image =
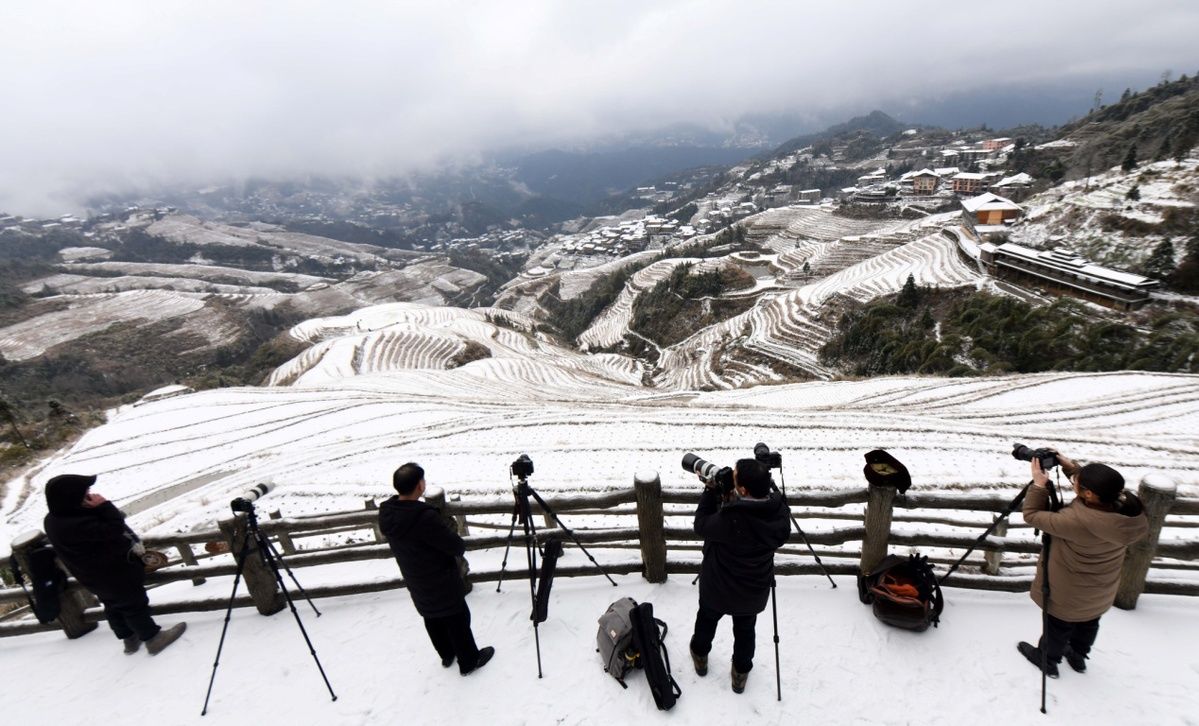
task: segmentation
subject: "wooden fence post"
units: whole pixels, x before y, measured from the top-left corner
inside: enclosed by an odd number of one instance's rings
[[[1002,549],[991,551],[989,550],[984,552],[984,561],[983,572],[988,575],[998,575],[1002,564],[1003,554]],[[997,537],[1006,537],[1008,530],[1008,521],[1005,516],[994,526],[993,535]]]
[[[1127,610],[1134,609],[1140,595],[1144,590],[1146,578],[1154,555],[1165,518],[1173,504],[1178,486],[1172,478],[1161,474],[1148,474],[1142,479],[1137,493],[1144,504],[1150,527],[1145,538],[1129,546],[1123,566],[1115,603],[1116,607]]]
[[[86,605],[84,589],[76,583],[71,583],[60,596],[60,613],[56,621],[62,628],[66,636],[70,639],[78,638],[97,628],[97,623],[86,623],[83,616]],[[12,553],[22,571],[28,576],[30,572],[28,550],[32,547],[46,540],[46,535],[39,530],[32,530],[16,537],[11,544]],[[56,564],[65,571],[65,567],[56,558]]]
[[[467,522],[465,513],[460,513],[453,515],[457,526],[457,532],[464,537],[469,535],[469,527]],[[461,505],[461,494],[455,493],[449,496],[449,501],[457,505]]]
[[[296,550],[294,543],[291,537],[288,533],[280,531],[277,536],[284,555],[290,555],[295,554]],[[268,516],[272,520],[282,519],[281,511],[277,509],[270,512]]]
[[[445,491],[439,487],[427,485],[424,496],[426,503],[437,509],[451,530],[458,532],[457,522],[454,517],[446,513],[447,504]],[[464,591],[468,594],[473,588],[473,584],[469,578],[470,567],[468,561],[462,556],[457,556],[456,560],[464,583]]]
[[[198,562],[191,547],[191,544],[185,543],[177,545],[176,549],[185,565],[191,567],[198,566]],[[198,586],[206,583],[206,578],[202,577],[196,577],[191,579],[194,586]]]
[[[284,603],[273,572],[265,562],[252,536],[246,540],[247,520],[245,514],[237,514],[233,518],[218,520],[218,527],[229,543],[230,551],[235,559],[240,557],[244,543],[248,550],[244,559],[243,577],[248,591],[260,614],[270,615],[284,608]]]
[[[376,519],[372,527],[376,543],[386,541],[382,532]],[[376,500],[372,499],[367,499],[365,502],[365,509],[369,511],[377,511],[378,507]]]
[[[643,563],[643,576],[651,583],[665,582],[667,578],[666,567],[667,550],[664,529],[664,517],[661,484],[659,474],[653,471],[635,473],[636,509],[637,513],[641,554]]]
[[[864,518],[864,534],[859,569],[862,574],[869,573],[888,553],[888,545],[892,515],[892,505],[897,492],[894,486],[868,486],[868,498]]]

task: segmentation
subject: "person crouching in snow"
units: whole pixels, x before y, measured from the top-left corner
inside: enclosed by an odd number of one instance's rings
[[[443,666],[449,668],[457,658],[461,675],[466,675],[484,666],[494,655],[494,647],[477,648],[470,625],[471,615],[465,599],[465,585],[456,559],[465,552],[465,542],[449,526],[436,508],[420,500],[426,488],[423,468],[414,463],[406,463],[393,473],[393,486],[398,492],[379,507],[379,525],[396,559],[415,607],[424,620],[426,630]]]
[[[124,514],[100,494],[89,491],[97,477],[66,474],[53,477],[47,483],[45,492],[49,511],[44,520],[45,532],[58,557],[78,582],[94,594],[103,604],[106,618],[114,634],[124,642],[124,653],[136,653],[144,641],[150,655],[156,655],[180,637],[186,628],[186,623],[182,622],[164,630],[152,619],[145,587],[145,570],[141,556],[145,551],[136,535],[126,526]]]
[[[1049,562],[1040,559],[1030,596],[1048,615],[1042,638],[1036,648],[1025,641],[1018,644],[1019,652],[1040,669],[1044,648],[1046,676],[1058,678],[1058,665],[1063,657],[1075,672],[1085,672],[1087,658],[1098,632],[1100,618],[1114,603],[1127,546],[1145,537],[1148,530],[1148,521],[1142,503],[1134,493],[1124,491],[1124,478],[1114,469],[1098,462],[1081,466],[1059,453],[1057,457],[1063,471],[1071,480],[1075,495],[1073,502],[1059,511],[1051,511],[1047,486],[1049,479],[1035,455],[1031,462],[1033,480],[1023,504],[1023,517],[1027,523],[1051,536]],[[1047,566],[1049,581],[1049,603],[1042,602],[1042,582]]]

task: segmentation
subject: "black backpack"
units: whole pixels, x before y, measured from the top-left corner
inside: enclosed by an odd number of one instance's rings
[[[654,617],[652,603],[637,603],[631,598],[623,598],[611,604],[598,621],[597,646],[606,671],[627,689],[624,675],[633,668],[643,668],[658,710],[671,710],[682,692],[671,673],[668,653],[663,641],[668,629],[666,623]]]
[[[29,577],[32,588],[32,597],[29,598],[32,611],[40,623],[47,624],[57,619],[61,612],[61,596],[65,589],[67,578],[59,564],[53,549],[45,540],[41,540],[27,550]],[[25,588],[15,556],[10,560],[13,578]],[[26,591],[27,598],[30,592]]]
[[[936,577],[926,557],[915,554],[905,557],[889,554],[869,573],[858,576],[859,597],[861,602],[872,605],[873,614],[882,622],[897,627],[920,632],[926,630],[930,624],[936,628],[945,603]]]

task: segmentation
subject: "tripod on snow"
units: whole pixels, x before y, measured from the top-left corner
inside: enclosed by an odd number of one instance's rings
[[[552,537],[545,542],[543,555],[544,561],[539,579],[537,569],[538,550],[536,525],[534,521],[529,498],[533,498],[541,508],[588,558],[613,586],[617,584],[583,545],[578,538],[528,482],[528,476],[534,472],[533,461],[524,453],[510,466],[510,474],[518,478],[513,488],[514,506],[496,591],[500,592],[511,546],[518,520],[522,527],[532,609],[531,619],[533,624],[539,678],[543,678],[538,625],[548,618],[548,599],[557,560],[563,551],[561,541]]]
[[[280,573],[280,565],[285,570],[299,592],[308,602],[319,618],[320,612],[269,539],[261,532],[252,500],[240,497],[230,503],[234,513],[245,512],[247,529],[237,556],[237,565],[233,589],[231,593],[203,709],[201,715],[206,715],[216,673],[229,625],[234,602],[250,552],[256,552],[273,573],[333,701],[337,699],[298,613],[297,609]]]

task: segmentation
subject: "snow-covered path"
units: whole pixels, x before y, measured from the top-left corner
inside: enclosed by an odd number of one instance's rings
[[[516,581],[499,593],[484,583],[469,596],[478,641],[498,648],[494,661],[468,679],[440,666],[405,591],[317,601],[324,615],[318,619],[302,601],[301,616],[339,700],[332,703],[288,610],[266,619],[250,609],[235,610],[207,716],[200,715],[224,612],[190,613],[185,637],[158,656],[126,655],[105,627],[73,642],[54,632],[6,639],[0,649],[0,681],[6,685],[6,723],[93,724],[100,718],[129,726],[182,726],[186,724],[554,724],[671,723],[702,724],[1153,724],[1163,726],[1199,723],[1199,650],[1185,646],[1199,629],[1199,611],[1190,598],[1144,595],[1137,610],[1107,613],[1086,675],[1065,668],[1060,680],[1049,680],[1048,718],[1039,713],[1040,674],[1016,652],[1015,642],[1037,637],[1040,613],[1025,595],[948,589],[941,626],[919,635],[882,625],[857,600],[852,580],[843,577],[834,591],[822,577],[781,578],[778,593],[783,701],[776,701],[770,609],[758,618],[756,663],[744,695],[731,692],[726,664],[731,652],[730,623],[720,623],[709,675],[701,680],[691,669],[687,648],[697,600],[689,578],[678,576],[659,586],[629,575],[615,589],[600,577],[557,581],[548,620],[540,629],[545,677],[538,681],[526,588]],[[632,674],[626,691],[603,672],[595,650],[596,619],[611,601],[624,596],[650,602],[670,629],[665,641],[683,694],[673,712],[657,712],[642,674]],[[229,587],[223,580],[205,586],[214,598]],[[568,547],[566,558],[583,559]],[[169,586],[193,591],[187,583]]]

